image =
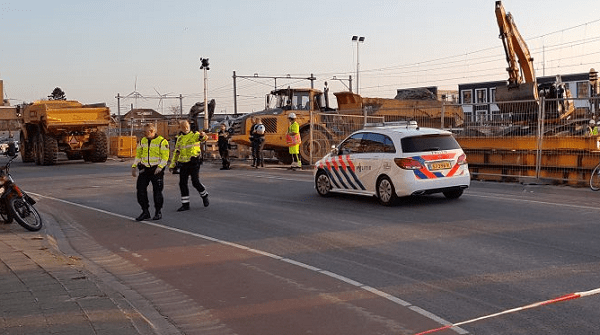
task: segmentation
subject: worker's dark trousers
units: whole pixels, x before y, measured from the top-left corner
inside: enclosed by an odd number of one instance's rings
[[[222,168],[227,169],[230,167],[229,156],[228,149],[224,148],[225,149],[219,148],[219,153],[221,157],[222,161]]]
[[[162,209],[164,200],[162,192],[164,187],[164,172],[154,175],[155,168],[147,168],[140,171],[137,181],[136,187],[137,191],[137,199],[143,211],[147,211],[149,208],[149,202],[147,188],[150,183],[152,183],[154,205],[156,210],[159,211]]]
[[[208,194],[204,186],[199,179],[199,175],[200,163],[197,161],[190,161],[182,164],[180,172],[180,179],[179,183],[182,200],[182,202],[189,202],[189,195],[188,180],[190,176],[191,178],[193,187],[198,191],[201,197],[207,196]]]

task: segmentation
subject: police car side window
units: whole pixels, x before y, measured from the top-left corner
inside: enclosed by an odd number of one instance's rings
[[[382,134],[376,133],[367,133],[363,138],[363,145],[365,152],[374,153],[395,152],[395,148],[391,139],[387,136]]]
[[[353,135],[347,139],[341,144],[339,152],[343,155],[350,154],[359,153],[364,152],[361,142],[363,135],[363,133],[358,133]]]
[[[396,151],[396,149],[392,140],[390,137],[384,135],[384,141],[383,143],[384,147],[384,151],[382,152],[389,153],[395,153]]]

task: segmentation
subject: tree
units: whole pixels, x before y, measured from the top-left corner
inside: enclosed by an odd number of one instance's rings
[[[61,88],[57,87],[52,91],[51,95],[48,96],[49,100],[66,100],[66,96],[64,91]]]

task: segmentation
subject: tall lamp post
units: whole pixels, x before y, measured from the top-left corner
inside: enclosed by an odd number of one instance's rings
[[[200,69],[204,70],[204,128],[205,130],[209,128],[209,119],[208,121],[209,116],[208,112],[207,95],[207,72],[210,68],[209,67],[209,59],[207,58],[200,58],[201,64],[201,65]],[[197,130],[200,131],[200,129]]]
[[[360,37],[355,35],[355,36],[352,37],[352,41],[355,42],[356,42],[357,47],[356,60],[357,58],[356,75],[356,93],[359,94],[359,65],[360,67],[359,58],[359,47],[360,43],[363,43],[365,39],[365,37],[361,36]]]

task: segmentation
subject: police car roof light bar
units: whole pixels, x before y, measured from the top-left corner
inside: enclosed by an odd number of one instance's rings
[[[365,123],[364,128],[363,126],[364,129],[368,128],[389,127],[400,127],[413,128],[418,129],[419,127],[417,123],[417,121],[412,120],[410,121],[401,121],[381,122]]]

